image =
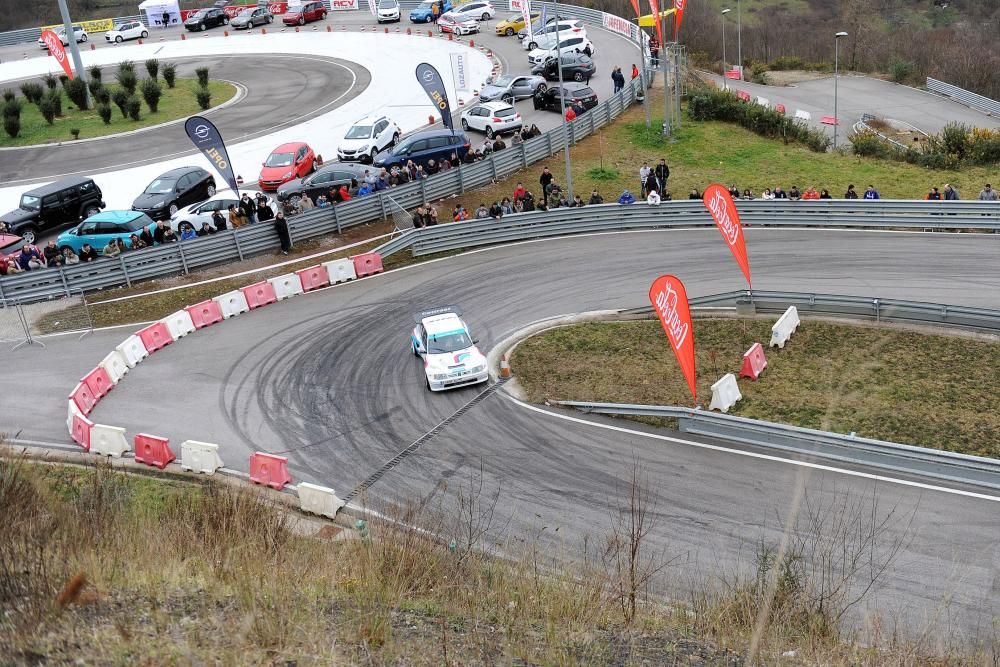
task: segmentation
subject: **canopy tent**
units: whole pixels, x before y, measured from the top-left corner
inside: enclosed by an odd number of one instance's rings
[[[166,27],[166,25],[180,25],[182,22],[180,9],[177,0],[145,0],[139,4],[139,9],[145,13],[148,27]],[[167,14],[167,24],[164,23],[164,14]]]

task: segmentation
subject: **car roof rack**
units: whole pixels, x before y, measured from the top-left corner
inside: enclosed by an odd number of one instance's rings
[[[419,312],[414,315],[414,320],[416,324],[420,324],[425,319],[437,315],[452,313],[461,318],[462,314],[460,307],[449,305],[424,310]]]

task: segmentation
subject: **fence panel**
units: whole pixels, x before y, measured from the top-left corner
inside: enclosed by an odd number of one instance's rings
[[[928,77],[926,80],[926,85],[929,90],[946,96],[964,105],[972,108],[981,110],[993,115],[1000,115],[1000,102],[947,83]]]

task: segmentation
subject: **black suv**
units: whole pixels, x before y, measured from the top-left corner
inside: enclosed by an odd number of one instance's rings
[[[221,8],[209,8],[199,10],[188,18],[184,23],[185,28],[190,31],[203,31],[209,28],[216,27],[229,24],[229,17]]]
[[[132,209],[143,212],[155,220],[168,219],[183,207],[206,200],[216,194],[216,186],[214,178],[205,170],[197,167],[180,167],[164,173],[152,181],[143,192],[134,201]]]
[[[361,165],[344,163],[332,163],[321,168],[306,178],[296,179],[281,185],[277,191],[277,198],[279,202],[291,201],[295,205],[303,194],[307,193],[314,202],[319,195],[328,194],[331,189],[337,190],[342,184],[350,187],[352,178],[360,183],[369,169]]]
[[[74,224],[98,212],[105,207],[101,190],[90,177],[71,177],[35,189],[25,193],[21,197],[19,208],[0,216],[0,221],[7,224],[11,232],[22,236],[25,243],[34,243],[38,232],[56,228],[70,223]]]
[[[597,105],[598,101],[597,97],[593,90],[585,84],[579,83],[563,83],[565,106],[579,106],[586,110],[590,110]],[[533,105],[536,110],[549,110],[561,112],[561,96],[560,89],[558,85],[536,94],[533,98]]]
[[[562,67],[562,75],[565,81],[572,80],[578,82],[588,82],[596,70],[596,65],[590,57],[581,53],[565,53],[559,57]],[[556,57],[552,56],[543,63],[532,67],[531,74],[545,77],[549,81],[559,80],[559,74]]]

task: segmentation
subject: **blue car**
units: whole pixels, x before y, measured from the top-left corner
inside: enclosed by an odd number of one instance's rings
[[[437,3],[440,9],[438,16],[452,10],[452,3],[448,0],[426,0],[409,13],[410,22],[419,23],[427,23],[434,20],[433,5]]]
[[[114,210],[96,213],[76,226],[64,232],[57,237],[56,244],[60,249],[71,248],[79,254],[84,245],[89,243],[99,254],[111,239],[120,238],[127,247],[131,247],[130,238],[132,234],[138,235],[145,227],[152,233],[157,224],[146,214],[138,211],[125,211]]]
[[[401,167],[411,160],[416,164],[426,168],[431,159],[440,164],[440,160],[449,159],[454,152],[460,160],[470,150],[470,141],[463,132],[446,129],[417,132],[403,139],[395,145],[377,154],[373,160],[373,165],[377,168],[390,169],[397,166]]]

